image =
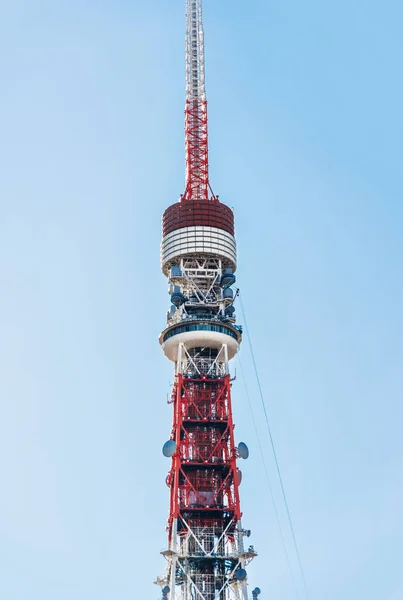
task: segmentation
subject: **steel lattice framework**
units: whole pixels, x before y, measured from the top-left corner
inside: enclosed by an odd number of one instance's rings
[[[162,553],[167,561],[165,575],[157,580],[164,600],[248,600],[247,564],[256,556],[253,546],[244,547],[244,538],[251,533],[243,529],[239,492],[242,474],[237,465],[238,458],[248,458],[249,451],[244,443],[235,443],[231,396],[230,360],[237,354],[243,331],[236,323],[234,303],[235,297],[236,248],[233,211],[212,194],[209,182],[208,164],[207,108],[205,85],[204,41],[201,0],[186,0],[186,101],[185,114],[186,188],[180,201],[167,208],[163,216],[161,251],[161,268],[168,279],[171,306],[167,314],[167,326],[159,337],[164,354],[174,363],[174,384],[170,402],[173,407],[173,422],[170,438],[163,447],[163,454],[172,460],[166,480],[170,493],[170,507],[168,523],[168,548]],[[257,587],[251,594],[255,600],[261,592]]]
[[[202,5],[201,0],[186,0],[186,9],[187,30],[186,39],[186,92],[185,125],[186,177],[186,186],[183,198],[197,200],[203,199],[208,200],[210,189],[208,175],[208,137],[207,106],[205,86],[204,34],[202,20]]]

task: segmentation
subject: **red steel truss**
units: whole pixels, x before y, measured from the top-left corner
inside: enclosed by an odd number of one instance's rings
[[[169,531],[172,532],[172,522],[178,518],[178,534],[185,521],[190,527],[209,526],[213,521],[222,532],[232,520],[235,525],[241,517],[238,487],[239,483],[236,464],[237,452],[234,441],[234,427],[232,419],[231,394],[231,384],[229,375],[219,379],[199,378],[185,378],[179,373],[172,395],[174,414],[171,439],[175,440],[177,449],[172,459],[172,465],[167,480],[170,490],[170,500]]]
[[[185,115],[185,140],[186,162],[186,188],[182,199],[193,200],[208,200],[210,189],[208,175],[208,141],[207,118],[207,101],[199,98],[186,100]]]

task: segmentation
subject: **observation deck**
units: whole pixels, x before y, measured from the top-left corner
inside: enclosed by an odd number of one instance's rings
[[[228,359],[230,360],[237,354],[242,337],[242,333],[240,328],[217,319],[211,319],[211,317],[204,319],[184,319],[165,329],[160,335],[159,341],[164,352],[167,358],[175,363],[178,359],[178,344],[183,343],[187,350],[199,347],[207,347],[219,350],[226,344],[228,351]]]

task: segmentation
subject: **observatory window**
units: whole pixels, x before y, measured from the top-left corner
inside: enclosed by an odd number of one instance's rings
[[[220,325],[201,323],[193,324],[182,325],[174,328],[167,332],[164,337],[164,341],[165,341],[174,336],[182,333],[196,331],[209,331],[221,333],[229,336],[235,339],[238,337],[236,333],[230,329],[224,326]]]

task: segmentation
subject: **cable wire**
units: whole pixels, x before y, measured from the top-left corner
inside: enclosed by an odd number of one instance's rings
[[[267,482],[274,510],[275,516],[279,530],[283,546],[287,564],[296,598],[299,599],[298,591],[288,552],[284,535],[280,520],[278,511],[271,484],[265,457],[259,434],[247,385],[239,355],[237,355],[237,360],[239,365],[245,391],[245,393],[249,407],[256,436],[266,477]]]
[[[253,365],[260,395],[269,437],[277,472],[278,477],[287,514],[289,526],[291,533],[296,554],[304,587],[306,598],[309,599],[308,589],[305,574],[297,541],[289,507],[286,495],[282,477],[278,459],[267,411],[255,358],[244,307],[241,295],[238,291],[243,318],[251,355]]]

